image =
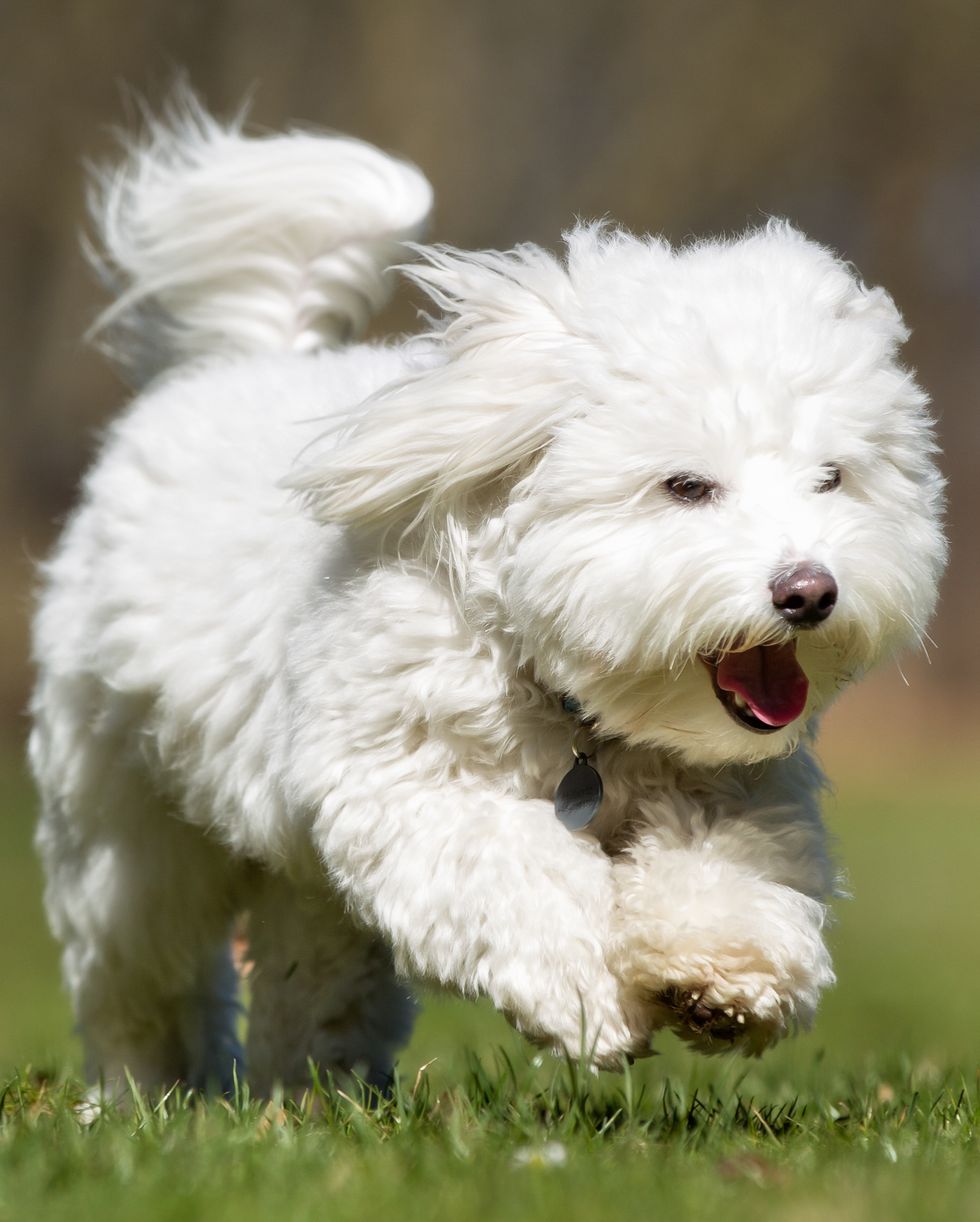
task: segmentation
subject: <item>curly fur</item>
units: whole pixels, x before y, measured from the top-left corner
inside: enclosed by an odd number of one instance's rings
[[[120,286],[104,320],[149,383],[112,428],[45,574],[36,621],[32,761],[44,802],[38,840],[47,873],[47,904],[93,1077],[227,1084],[242,1053],[234,1034],[234,977],[224,948],[236,913],[251,911],[254,970],[248,1068],[258,1089],[303,1080],[308,1059],[383,1082],[413,1017],[406,977],[488,997],[531,1039],[611,1067],[647,1050],[652,1030],[670,1024],[700,1047],[758,1050],[810,1019],[832,972],[821,931],[835,880],[817,804],[822,780],[808,748],[818,715],[846,684],[923,633],[943,564],[942,489],[925,397],[898,357],[906,332],[892,299],[782,221],[731,239],[681,247],[592,223],[571,230],[560,257],[533,246],[478,254],[414,245],[428,214],[430,190],[417,170],[354,141],[299,133],[253,139],[186,102],[101,180],[102,259]],[[804,713],[770,734],[751,733],[717,699],[703,658],[792,640],[810,684]],[[593,727],[606,799],[588,833],[566,832],[550,802],[577,729],[560,696],[573,693]],[[440,311],[426,336],[385,345],[345,346],[380,300],[393,258],[422,257],[408,272]],[[774,612],[771,581],[805,561],[833,572],[841,593],[831,618],[803,633]],[[665,482],[683,472],[712,480],[717,493],[703,504],[679,503]]]

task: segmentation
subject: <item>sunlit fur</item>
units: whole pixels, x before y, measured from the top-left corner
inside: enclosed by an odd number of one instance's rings
[[[254,966],[248,1068],[259,1089],[304,1078],[308,1058],[383,1082],[412,1021],[405,977],[488,997],[534,1040],[610,1067],[646,1050],[652,1030],[669,1024],[703,1050],[759,1050],[809,1019],[833,973],[821,933],[835,876],[817,806],[821,777],[807,750],[817,714],[853,678],[924,633],[942,566],[941,487],[924,396],[897,358],[906,331],[891,299],[785,223],[680,249],[601,225],[578,225],[558,256],[533,246],[476,254],[416,245],[430,202],[419,171],[356,142],[301,133],[253,140],[185,102],[101,181],[101,262],[120,294],[105,316],[114,348],[131,370],[160,373],[113,426],[44,578],[34,637],[38,673],[30,754],[44,802],[38,840],[48,876],[46,898],[93,1076],[229,1084],[239,1049],[225,942],[235,914],[251,910]],[[737,725],[716,698],[704,657],[794,636],[772,605],[770,582],[803,562],[831,570],[841,593],[828,621],[795,637],[811,689],[803,717],[770,735]],[[390,260],[415,257],[409,276],[431,296],[436,317],[418,339],[343,348],[381,298]],[[606,797],[589,832],[566,832],[550,801],[582,728],[561,697],[580,702]],[[694,505],[672,497],[666,481],[681,474],[710,480],[715,494]]]

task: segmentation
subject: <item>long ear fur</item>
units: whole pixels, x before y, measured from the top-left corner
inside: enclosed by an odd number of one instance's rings
[[[352,424],[342,432],[336,444],[290,482],[306,494],[318,519],[383,530],[463,522],[465,506],[476,493],[512,473],[519,475],[548,443],[558,425],[583,409],[583,394],[575,374],[583,344],[561,318],[574,293],[565,268],[555,257],[534,245],[524,245],[508,252],[467,253],[445,247],[419,248],[426,265],[403,269],[445,313],[427,338],[434,350],[427,368],[391,386],[359,408]]]

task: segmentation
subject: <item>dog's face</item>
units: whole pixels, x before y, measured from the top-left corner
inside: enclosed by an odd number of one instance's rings
[[[563,426],[512,502],[505,588],[509,611],[546,683],[575,695],[604,731],[667,747],[701,762],[755,761],[792,749],[810,717],[886,652],[922,634],[931,611],[944,550],[937,520],[940,492],[922,394],[892,356],[905,331],[894,307],[881,291],[870,294],[821,249],[778,230],[726,247],[698,247],[651,271],[652,285],[595,285],[603,367],[581,372],[592,407]]]
[[[571,235],[566,266],[531,248],[508,256],[459,257],[438,252],[421,278],[453,315],[440,336],[449,359],[380,409],[386,445],[398,445],[390,429],[416,430],[414,472],[383,508],[412,506],[457,547],[465,578],[493,592],[526,662],[544,685],[575,697],[604,733],[673,750],[699,763],[760,760],[792,750],[809,720],[847,683],[889,652],[920,637],[932,610],[945,552],[939,520],[942,491],[923,394],[895,358],[906,331],[894,306],[882,290],[866,290],[840,261],[785,226],[773,226],[733,243],[700,245],[675,253],[663,244],[585,228]],[[362,449],[380,443],[364,429]]]

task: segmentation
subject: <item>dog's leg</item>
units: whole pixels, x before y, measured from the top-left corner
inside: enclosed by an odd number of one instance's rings
[[[382,934],[393,950],[398,971],[438,982],[467,996],[486,995],[520,1030],[538,1042],[606,1067],[620,1068],[624,1056],[645,1051],[648,1029],[634,1024],[636,1013],[606,961],[613,901],[611,863],[596,843],[570,834],[557,820],[550,802],[509,798],[488,787],[449,783],[422,787],[417,779],[390,782],[377,770],[348,761],[344,778],[324,808],[315,830],[318,849],[336,883],[362,920]],[[367,797],[352,788],[368,776],[375,784]]]
[[[405,983],[395,979],[389,950],[374,934],[354,926],[340,901],[328,893],[304,889],[279,876],[265,875],[250,910],[251,1000],[247,1055],[250,1082],[256,1091],[267,1095],[275,1083],[294,1090],[309,1084],[309,1061],[341,1079],[351,1073],[381,1090],[389,1083],[396,1050],[409,1039],[416,1006]]]
[[[797,1026],[810,1024],[821,990],[834,979],[822,932],[832,880],[821,823],[812,810],[790,806],[759,810],[707,809],[680,795],[647,807],[647,822],[630,848],[615,864],[619,926],[618,968],[624,980],[647,994],[652,1025],[669,1026],[704,1052],[734,1048],[757,1053]]]
[[[87,1074],[111,1099],[125,1092],[127,1071],[144,1088],[164,1087],[179,1080],[195,1086],[229,1090],[241,1054],[235,1030],[237,978],[229,960],[227,942],[238,889],[240,867],[199,830],[175,819],[161,802],[139,786],[131,772],[122,766],[104,774],[104,782],[70,794],[47,792],[37,838],[47,877],[46,906],[53,930],[62,943],[64,975],[85,1049]]]

